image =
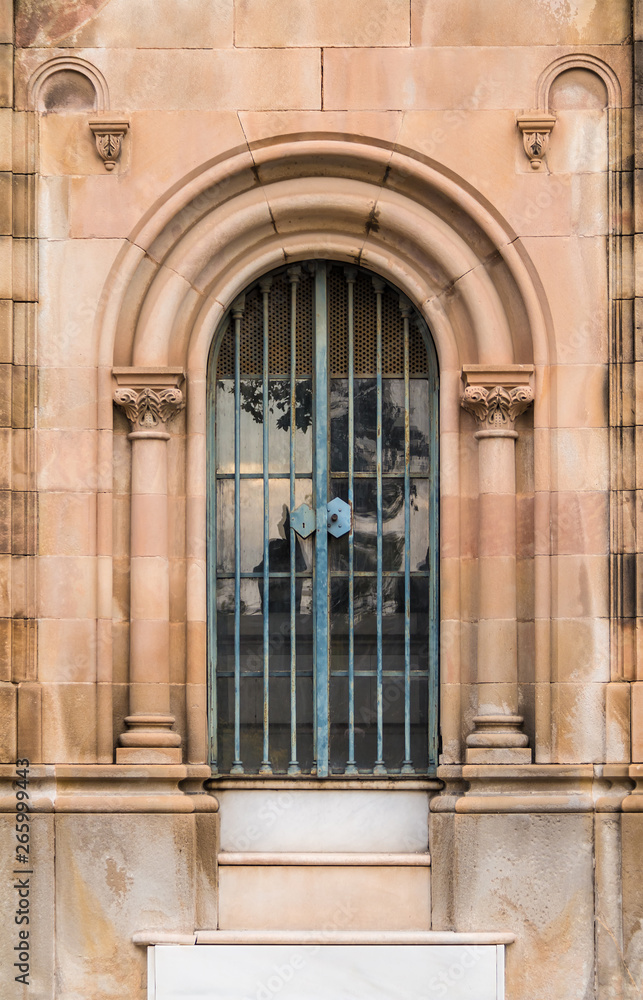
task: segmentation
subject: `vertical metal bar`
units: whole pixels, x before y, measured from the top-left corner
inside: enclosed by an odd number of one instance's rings
[[[240,747],[240,688],[241,684],[240,669],[240,539],[240,414],[240,343],[242,310],[236,302],[233,307],[234,331],[234,389],[235,411],[234,449],[235,457],[234,506],[235,577],[234,582],[235,589],[234,634],[234,758],[230,774],[240,774],[244,773]]]
[[[324,777],[328,775],[329,759],[328,710],[329,705],[328,686],[328,647],[329,629],[327,504],[328,500],[328,354],[327,281],[326,263],[317,261],[315,276],[315,364],[314,387],[315,411],[315,460],[314,465],[316,521],[315,544],[315,605],[316,609],[314,655],[316,706],[316,750],[317,776]]]
[[[410,722],[410,551],[410,394],[409,321],[411,310],[408,300],[401,298],[400,304],[403,320],[404,354],[404,549],[405,553],[404,562],[404,760],[402,766],[402,773],[414,773],[411,757]]]
[[[377,756],[374,768],[374,774],[386,774],[383,757],[383,629],[382,625],[383,583],[382,573],[383,565],[383,514],[382,491],[382,295],[386,284],[380,278],[373,278],[373,285],[376,295],[376,437],[377,545],[376,617],[377,627],[376,693],[377,701],[376,707],[377,715]]]
[[[288,775],[300,774],[300,769],[297,758],[297,702],[296,647],[296,534],[291,523],[289,536],[290,552],[290,712],[291,742]],[[290,283],[290,484],[289,509],[291,513],[295,506],[296,440],[296,333],[297,287],[300,279],[301,269],[298,265],[287,270]]]
[[[430,540],[429,579],[429,711],[428,759],[430,772],[435,772],[438,762],[438,726],[437,721],[439,692],[438,673],[439,639],[438,635],[439,617],[439,575],[438,552],[439,524],[439,483],[438,479],[439,429],[439,392],[437,358],[428,330],[426,334],[429,375],[430,413],[430,455],[429,510]]]
[[[348,539],[348,734],[349,738],[348,761],[345,770],[345,774],[358,774],[355,756],[355,688],[354,665],[354,535],[352,527]],[[356,278],[356,268],[345,268],[344,272],[347,285],[348,386],[348,501],[352,513],[354,504],[354,289]]]
[[[263,435],[263,744],[262,761],[258,773],[271,774],[272,769],[269,757],[269,724],[270,664],[270,629],[269,596],[270,581],[269,572],[270,496],[269,463],[269,433],[270,425],[269,388],[269,293],[272,283],[272,278],[265,278],[260,281],[263,304],[262,399]]]
[[[207,516],[206,523],[208,562],[207,585],[208,629],[208,714],[209,760],[213,775],[218,773],[218,703],[217,680],[217,657],[218,647],[216,587],[217,571],[217,498],[216,415],[218,349],[219,345],[215,345],[210,361],[208,385],[208,408],[207,445],[208,465]],[[224,331],[222,340],[228,335],[229,325]]]

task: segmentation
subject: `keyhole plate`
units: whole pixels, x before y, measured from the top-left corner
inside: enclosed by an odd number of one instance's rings
[[[305,538],[309,536],[315,529],[315,516],[314,511],[305,503],[290,512],[290,525],[300,537]]]

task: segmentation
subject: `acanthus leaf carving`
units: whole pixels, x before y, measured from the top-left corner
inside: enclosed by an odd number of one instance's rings
[[[115,165],[121,154],[123,138],[129,128],[129,122],[124,120],[120,121],[90,121],[89,126],[94,135],[97,150],[103,161],[106,169],[110,171],[114,169]]]
[[[127,387],[117,388],[114,394],[114,401],[123,408],[135,431],[151,431],[158,430],[160,425],[164,425],[176,414],[182,409],[185,404],[183,394],[179,388],[163,388],[156,390],[149,387],[138,389]]]
[[[509,387],[502,385],[496,385],[489,388],[478,385],[468,385],[465,389],[460,403],[464,409],[474,414],[477,420],[489,429],[512,429],[515,419],[526,410],[533,401],[534,397],[533,389],[528,385]]]

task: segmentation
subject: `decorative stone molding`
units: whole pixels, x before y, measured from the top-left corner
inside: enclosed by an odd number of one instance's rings
[[[132,426],[132,434],[161,435],[165,436],[165,426],[185,405],[185,399],[180,387],[183,383],[184,377],[182,369],[122,368],[113,368],[113,375],[117,385],[114,395],[114,402],[123,409]]]
[[[530,382],[534,367],[526,365],[501,367],[487,367],[472,365],[463,367],[462,377],[465,387],[461,400],[462,407],[473,414],[485,430],[512,432],[516,418],[530,406],[535,396]]]
[[[97,150],[104,162],[106,170],[112,171],[121,154],[123,138],[129,129],[129,121],[123,120],[99,121],[95,120],[89,122],[89,126],[94,135]]]
[[[109,91],[105,78],[98,68],[86,60],[70,55],[64,55],[49,60],[35,70],[28,83],[28,106],[38,111],[40,99],[40,92],[47,79],[54,74],[65,71],[80,73],[90,81],[96,93],[95,112],[100,114],[109,111]]]
[[[541,168],[548,146],[551,132],[556,122],[556,116],[543,112],[538,112],[531,115],[517,117],[516,122],[523,135],[523,144],[525,152],[529,159],[532,169],[537,170]]]

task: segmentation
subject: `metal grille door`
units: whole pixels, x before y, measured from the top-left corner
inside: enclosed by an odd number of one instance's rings
[[[437,762],[437,368],[432,342],[422,319],[396,289],[363,269],[321,261],[278,270],[255,284],[234,305],[213,348],[210,381],[209,516],[210,536],[209,581],[210,738],[213,772],[224,774],[410,775],[431,773]]]

